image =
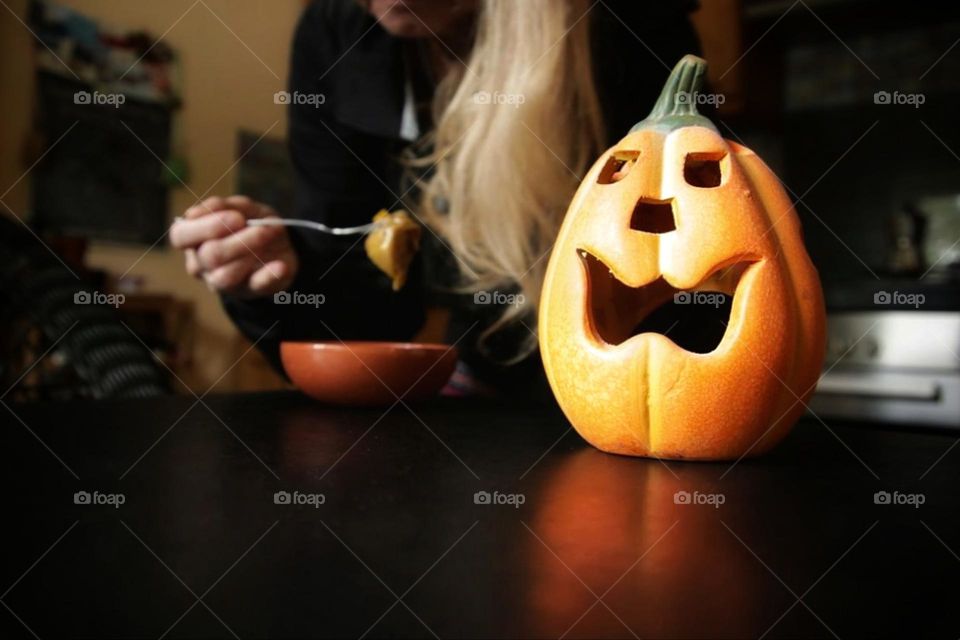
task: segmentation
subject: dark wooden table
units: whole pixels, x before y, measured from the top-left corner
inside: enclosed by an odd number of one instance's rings
[[[604,455],[584,443],[555,409],[443,402],[384,411],[323,408],[294,393],[189,398],[37,405],[2,407],[4,514],[0,637],[360,637],[789,637],[951,637],[960,635],[960,517],[960,449],[951,435],[886,430],[805,420],[771,456],[735,464],[669,463]],[[876,504],[875,493],[883,491],[902,504]]]

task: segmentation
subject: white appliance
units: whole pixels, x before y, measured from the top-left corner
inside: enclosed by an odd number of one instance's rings
[[[906,425],[947,427],[960,430],[960,311],[923,311],[883,310],[870,311],[830,312],[828,320],[828,341],[826,367],[808,408],[822,418],[844,418]]]

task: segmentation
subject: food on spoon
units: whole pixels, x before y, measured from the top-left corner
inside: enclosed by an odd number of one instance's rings
[[[365,250],[370,260],[375,265],[392,280],[392,287],[394,291],[401,289],[405,284],[409,267],[419,248],[422,228],[413,220],[408,212],[400,210],[391,213],[384,209],[378,212],[372,221],[378,225],[365,239]]]

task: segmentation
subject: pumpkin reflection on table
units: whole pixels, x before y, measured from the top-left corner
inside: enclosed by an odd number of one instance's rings
[[[743,623],[763,618],[764,593],[775,584],[757,560],[721,523],[721,519],[743,536],[753,528],[740,520],[735,510],[703,504],[676,504],[677,491],[694,492],[690,473],[677,472],[658,461],[641,461],[608,455],[592,449],[581,449],[545,474],[528,524],[534,535],[522,551],[530,568],[525,587],[524,618],[530,637],[578,637],[588,628],[592,637],[658,636],[669,632],[672,637],[698,637],[706,627],[739,637],[759,635],[764,628],[743,628]],[[694,476],[700,493],[711,492],[706,476],[718,477],[714,469],[697,465]],[[734,491],[736,481],[714,482],[716,492]],[[624,473],[623,465],[641,467],[643,472]],[[630,595],[644,593],[641,601]],[[591,591],[607,604],[598,603]]]

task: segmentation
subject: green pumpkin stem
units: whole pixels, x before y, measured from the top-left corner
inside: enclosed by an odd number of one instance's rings
[[[707,118],[697,112],[697,96],[702,88],[707,68],[706,60],[688,53],[677,63],[667,80],[650,114],[631,129],[630,133],[643,129],[656,129],[666,132],[685,126],[702,126],[717,130],[714,124]]]

